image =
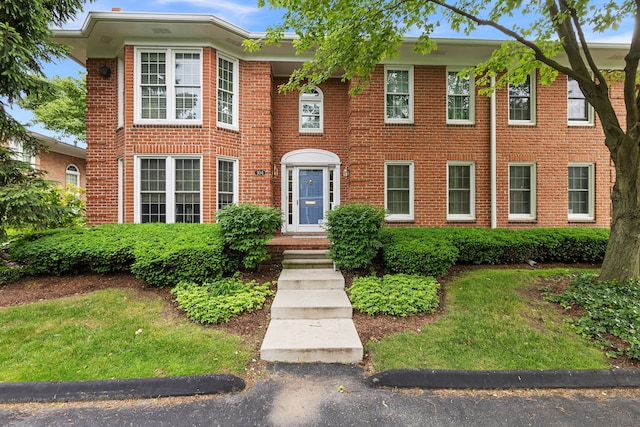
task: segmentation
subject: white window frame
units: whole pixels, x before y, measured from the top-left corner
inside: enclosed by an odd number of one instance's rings
[[[448,102],[450,94],[449,91],[449,73],[458,73],[464,69],[460,68],[450,68],[448,67],[446,71],[446,88],[447,92],[446,101],[446,112],[447,116],[446,123],[449,124],[464,124],[466,125],[475,124],[475,78],[473,73],[470,73],[468,78],[469,82],[469,119],[453,119],[449,118],[449,113]]]
[[[414,221],[414,191],[415,193],[414,184],[414,161],[385,161],[384,166],[384,203],[385,209],[387,209],[388,203],[388,191],[387,184],[388,166],[393,165],[398,165],[409,166],[409,214],[387,214],[385,218],[388,221]]]
[[[233,58],[222,53],[218,52],[216,60],[216,78],[215,82],[216,88],[216,109],[215,114],[217,126],[223,128],[239,131],[239,78],[240,80],[239,71],[239,63],[238,59]],[[232,63],[233,69],[233,76],[234,78],[232,83],[233,87],[232,118],[232,123],[223,122],[218,120],[218,104],[219,94],[221,90],[219,87],[220,61],[222,60]]]
[[[237,158],[222,156],[216,156],[216,173],[215,177],[216,187],[216,192],[215,205],[216,211],[219,210],[219,178],[218,173],[219,165],[219,161],[232,162],[234,167],[233,172],[233,199],[232,203],[237,204],[239,203],[239,162]]]
[[[534,72],[529,75],[530,89],[530,120],[517,120],[511,119],[511,114],[510,101],[511,97],[509,93],[509,88],[512,84],[510,82],[507,88],[507,101],[508,123],[510,125],[536,125],[536,73]]]
[[[124,60],[121,58],[117,58],[117,86],[118,108],[118,123],[117,127],[120,128],[124,127],[124,119],[125,121],[124,112],[124,91],[125,87],[124,74]]]
[[[595,117],[593,106],[587,101],[585,96],[585,102],[587,106],[587,112],[586,110],[587,115],[586,119],[570,119],[569,114],[569,99],[568,94],[569,88],[569,84],[573,79],[567,75],[567,122],[568,126],[594,126],[594,115]]]
[[[135,169],[134,174],[135,178],[134,183],[134,223],[142,223],[140,189],[141,191],[141,159],[165,159],[166,171],[165,182],[166,223],[175,223],[175,161],[177,159],[196,159],[200,160],[200,222],[203,223],[204,212],[203,195],[203,167],[202,156],[198,155],[135,155],[134,160]]]
[[[595,163],[568,163],[567,174],[568,176],[568,169],[572,167],[588,167],[588,212],[585,214],[578,214],[568,213],[568,220],[581,220],[590,221],[595,219]],[[567,186],[567,198],[571,189]],[[567,207],[568,209],[568,202]]]
[[[324,94],[320,88],[315,88],[311,91],[317,92],[317,97],[316,97],[308,92],[301,92],[299,96],[299,133],[323,133],[323,126],[324,116],[323,112],[324,108]],[[319,128],[303,128],[303,104],[318,104],[320,108],[319,109]]]
[[[408,66],[404,65],[384,65],[384,111],[385,123],[394,124],[410,124],[414,123],[414,68],[412,65]],[[409,118],[391,118],[387,116],[387,94],[388,96],[387,87],[387,76],[389,71],[408,71],[409,87],[409,105],[408,103],[409,111]]]
[[[466,221],[475,220],[475,162],[469,161],[448,161],[447,164],[446,176],[447,182],[447,195],[446,199],[447,219],[452,221],[461,220]],[[468,214],[451,214],[449,211],[449,200],[450,190],[449,181],[450,167],[453,166],[462,166],[469,167],[470,177],[469,199],[470,211]]]
[[[77,185],[75,186],[80,188],[81,184],[81,180],[80,169],[74,164],[70,164],[66,166],[65,173],[65,186],[69,184]],[[69,181],[69,177],[70,175],[75,177],[77,180],[77,184],[70,183]],[[69,170],[70,168],[74,168],[76,170]]]
[[[30,156],[24,152],[24,147],[22,142],[13,140],[9,140],[9,149],[12,151],[11,155],[11,159],[28,163],[34,168],[36,167],[36,156]]]
[[[204,75],[203,70],[203,52],[201,48],[167,48],[137,47],[135,55],[135,96],[134,103],[136,124],[159,124],[161,125],[174,124],[202,125],[203,109],[203,79]],[[142,53],[164,53],[166,60],[166,67],[167,117],[163,119],[148,119],[142,118],[142,104],[141,59]],[[176,89],[174,72],[175,68],[175,53],[198,53],[200,58],[200,71],[199,100],[200,104],[199,108],[200,112],[198,119],[178,119],[175,117],[176,93]]]
[[[536,219],[536,163],[532,162],[510,162],[508,165],[508,208],[509,210],[508,219],[517,221],[520,220],[530,221]],[[530,212],[527,214],[518,213],[518,214],[511,213],[511,166],[524,167],[530,167],[530,178],[531,188],[529,189],[530,193]]]

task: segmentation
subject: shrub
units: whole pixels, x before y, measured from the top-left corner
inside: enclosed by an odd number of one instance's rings
[[[361,278],[354,278],[352,285],[348,291],[354,308],[364,313],[371,315],[379,313],[405,317],[411,315],[423,312],[428,313],[434,312],[439,304],[438,290],[441,285],[432,277],[398,274],[400,275],[386,275],[382,278],[373,276]]]
[[[418,274],[427,275],[440,276],[446,273],[450,267],[455,264],[458,256],[458,249],[446,240],[439,240],[435,238],[426,237],[420,238],[406,238],[399,237],[383,246],[383,258],[386,271],[393,273]]]
[[[266,248],[266,243],[272,238],[274,233],[282,226],[282,219],[281,212],[274,208],[248,204],[231,205],[216,213],[216,219],[219,224],[223,238],[232,258],[238,260],[244,268],[255,268],[262,262],[270,258]]]
[[[578,318],[571,319],[571,323],[579,334],[595,339],[606,347],[612,349],[616,355],[625,355],[640,361],[640,281],[636,280],[623,283],[613,281],[601,282],[596,282],[594,275],[585,274],[578,277],[572,283],[564,292],[558,295],[548,295],[548,299],[561,304],[564,308],[570,308],[574,305],[579,305],[585,309],[585,315]],[[609,334],[628,342],[629,346],[622,346],[613,344],[608,337]]]
[[[231,317],[246,311],[262,308],[267,296],[273,295],[273,291],[269,290],[270,283],[259,285],[254,281],[244,283],[236,278],[227,278],[201,284],[184,281],[179,283],[171,292],[175,296],[179,306],[187,315],[190,319],[202,323],[215,323],[228,322]]]
[[[26,275],[24,268],[16,267],[12,267],[0,265],[0,285],[2,285],[18,281],[20,279]]]
[[[327,213],[327,227],[330,244],[329,255],[338,267],[350,269],[357,269],[369,266],[377,254],[380,247],[382,246],[380,232],[383,226],[385,213],[384,209],[367,204],[342,204]]]

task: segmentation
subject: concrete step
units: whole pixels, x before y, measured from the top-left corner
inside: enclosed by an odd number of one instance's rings
[[[271,319],[305,319],[344,318],[351,319],[353,310],[350,302],[344,290],[278,290],[271,307]]]
[[[333,261],[328,258],[294,258],[290,259],[283,259],[282,264],[284,269],[321,269],[325,268],[329,269],[333,269]]]
[[[308,363],[314,362],[329,363],[358,363],[362,361],[363,355],[363,348],[353,322],[351,319],[271,319],[260,352],[262,360],[275,362]]]
[[[328,259],[328,250],[319,249],[317,250],[285,250],[283,253],[283,259]]]
[[[340,289],[344,289],[345,285],[345,281],[343,275],[338,271],[331,269],[283,269],[278,280],[278,291],[283,290],[310,290],[315,289],[319,290]]]

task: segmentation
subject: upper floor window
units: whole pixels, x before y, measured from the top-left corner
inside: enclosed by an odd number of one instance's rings
[[[80,173],[78,168],[74,165],[68,165],[66,169],[66,184],[71,184],[77,187],[80,187]]]
[[[447,220],[473,220],[475,216],[475,164],[472,162],[466,162],[450,161],[447,166],[447,183],[448,187],[447,200]]]
[[[236,130],[238,129],[238,64],[237,60],[233,60],[224,56],[218,55],[217,76],[217,122],[218,126],[229,128]]]
[[[146,223],[151,222],[171,223],[176,222],[201,223],[201,163],[200,158],[173,156],[161,156],[157,157],[139,157],[136,164],[138,170],[136,176],[136,222]]]
[[[536,185],[535,163],[511,163],[509,166],[509,219],[514,220],[530,220],[535,219],[536,207]]]
[[[300,93],[299,102],[299,131],[307,133],[319,133],[323,132],[323,94],[321,90],[316,88]]]
[[[586,164],[569,164],[568,171],[568,218],[575,220],[590,220],[594,219],[594,201],[595,197],[594,174],[594,166],[591,162]]]
[[[510,83],[508,87],[509,105],[509,124],[535,124],[535,85],[531,75],[528,75],[524,83],[516,84]]]
[[[413,66],[385,66],[385,123],[413,123]]]
[[[569,77],[568,76],[567,85],[567,109],[568,125],[588,125],[593,124],[593,110],[579,86],[577,81]]]
[[[459,76],[459,70],[447,70],[447,123],[453,123],[470,124],[474,122],[474,81],[471,76],[463,77]]]
[[[141,122],[156,123],[177,122],[200,123],[202,111],[201,103],[202,93],[201,82],[202,66],[200,50],[180,50],[176,49],[152,50],[139,50],[138,68],[139,94],[137,98],[137,120]]]
[[[414,200],[414,162],[404,161],[385,162],[385,207],[388,212],[387,216],[387,220],[413,220],[414,214],[414,208],[413,204]]]
[[[11,159],[28,163],[35,167],[35,156],[33,156],[24,149],[22,142],[15,141],[10,139],[9,144],[10,155]]]

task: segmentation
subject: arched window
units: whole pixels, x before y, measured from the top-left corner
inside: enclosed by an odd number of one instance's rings
[[[72,164],[73,165],[68,165],[66,169],[66,184],[72,184],[78,187],[80,187],[80,174],[79,170],[76,166]]]
[[[314,88],[300,94],[299,101],[299,131],[306,133],[319,133],[323,132],[323,92],[318,88]]]

